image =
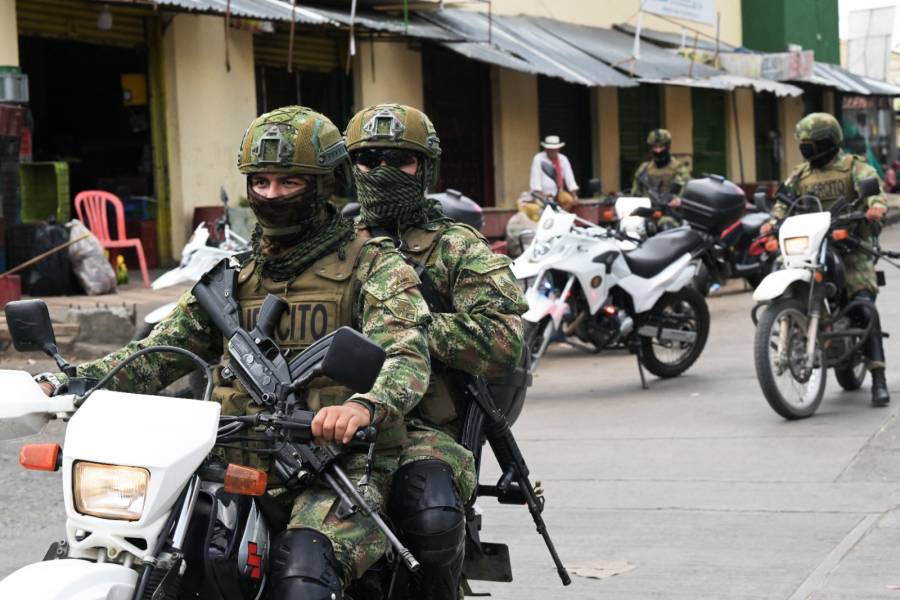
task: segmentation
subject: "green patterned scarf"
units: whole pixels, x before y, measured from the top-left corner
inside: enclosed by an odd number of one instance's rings
[[[329,203],[325,206],[326,216],[324,229],[312,238],[305,239],[294,245],[286,248],[281,247],[276,240],[267,238],[258,224],[251,237],[252,256],[262,276],[277,282],[286,282],[293,281],[312,263],[336,249],[342,254],[345,245],[355,237],[355,230],[352,222],[344,218],[334,206]]]
[[[382,165],[364,173],[355,168],[353,172],[357,188],[357,197],[361,207],[360,217],[362,222],[369,227],[401,228],[415,224],[422,224],[444,217],[436,203],[425,198],[429,170],[433,168],[432,161],[423,161],[416,174],[412,176],[398,168],[387,165]]]

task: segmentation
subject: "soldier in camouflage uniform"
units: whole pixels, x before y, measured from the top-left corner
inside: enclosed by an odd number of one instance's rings
[[[658,194],[666,194],[682,188],[691,179],[691,174],[687,164],[671,156],[671,147],[672,137],[669,131],[665,129],[655,129],[648,134],[647,143],[651,150],[652,160],[642,163],[635,172],[631,192],[631,196],[648,196],[651,190]],[[667,215],[659,219],[659,227],[663,229],[679,225],[678,220],[671,216]],[[674,209],[680,206],[680,199],[676,196],[669,201],[669,207]]]
[[[386,232],[396,239],[400,250],[421,276],[423,294],[434,312],[426,333],[434,371],[427,395],[407,420],[410,444],[404,449],[391,489],[390,511],[403,539],[422,564],[422,577],[416,598],[439,600],[457,599],[465,542],[465,504],[472,499],[477,481],[473,454],[457,442],[465,404],[449,370],[454,369],[486,376],[506,375],[516,367],[522,351],[523,326],[520,315],[528,308],[511,272],[509,258],[494,254],[480,232],[445,217],[435,203],[426,199],[426,189],[437,180],[440,152],[439,139],[429,118],[418,110],[404,105],[388,104],[369,107],[353,116],[344,135],[354,166],[354,174],[361,211],[359,224],[375,233]]]
[[[244,328],[251,329],[266,294],[273,292],[291,305],[277,329],[279,345],[294,354],[339,327],[347,324],[366,334],[386,351],[387,359],[371,392],[357,395],[329,380],[309,390],[309,408],[317,411],[312,432],[319,440],[349,441],[357,428],[376,423],[379,429],[375,470],[362,492],[373,506],[381,508],[399,452],[406,443],[404,417],[415,407],[427,389],[430,368],[424,328],[429,318],[428,307],[416,287],[418,279],[387,238],[373,238],[342,217],[329,202],[334,188],[336,170],[350,168],[340,131],[325,117],[305,107],[289,106],[260,116],[251,123],[242,140],[238,167],[248,178],[247,197],[259,223],[252,237],[252,255],[244,259],[236,290]],[[332,489],[322,486],[295,492],[282,489],[277,496],[292,508],[288,529],[273,541],[270,599],[340,600],[344,586],[364,573],[388,548],[387,540],[368,517],[359,512],[343,520],[335,514],[339,503]],[[100,377],[134,351],[153,345],[171,345],[188,349],[209,360],[218,360],[223,351],[223,338],[191,293],[184,294],[172,316],[161,322],[145,340],[131,343],[111,355],[79,367],[79,374]],[[115,377],[112,387],[125,392],[153,393],[194,368],[180,356],[155,354],[134,362]],[[259,410],[239,382],[223,383],[219,366],[213,398],[222,404],[224,414],[245,414]],[[351,453],[343,465],[354,482],[364,473],[365,456]],[[265,456],[240,452],[229,460],[266,468]]]
[[[828,113],[811,113],[797,123],[794,133],[805,161],[793,170],[784,185],[797,196],[810,194],[820,198],[823,209],[828,210],[840,199],[848,200],[855,211],[866,209],[866,217],[871,222],[880,222],[886,211],[886,197],[881,193],[864,198],[859,197],[859,181],[879,175],[862,157],[845,153],[841,150],[843,135],[839,122]],[[869,303],[876,315],[875,301],[878,291],[873,259],[858,249],[844,257],[847,291],[849,298]],[[891,400],[886,386],[884,355],[880,325],[877,320],[864,348],[868,367],[872,375],[872,404],[885,407]],[[789,206],[780,200],[772,209],[772,222],[763,225],[761,233],[768,233],[775,222],[785,217]],[[864,222],[858,232],[863,239],[873,238],[872,228]]]

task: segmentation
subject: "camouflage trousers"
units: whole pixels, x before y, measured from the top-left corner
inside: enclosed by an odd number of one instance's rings
[[[323,483],[304,490],[297,494],[287,494],[283,501],[292,505],[288,529],[308,528],[320,532],[331,541],[336,558],[342,566],[344,588],[352,581],[361,577],[387,550],[389,543],[384,535],[377,527],[371,518],[359,511],[345,519],[341,519],[335,514],[341,501],[333,491]],[[397,456],[381,454],[376,456],[368,485],[361,487],[360,491],[368,503],[379,512],[383,512],[392,474],[397,465]],[[358,482],[365,474],[365,455],[355,454],[345,458],[343,467],[351,481]]]
[[[858,249],[844,257],[845,279],[848,296],[851,297],[862,291],[868,291],[874,294],[878,294],[878,287],[874,264],[873,260],[867,255]]]
[[[419,460],[436,459],[447,463],[451,468],[454,475],[454,481],[462,502],[466,503],[471,499],[477,485],[474,455],[467,449],[458,443],[452,435],[426,425],[416,419],[407,422],[408,436],[408,443],[404,448],[399,459],[399,467]]]

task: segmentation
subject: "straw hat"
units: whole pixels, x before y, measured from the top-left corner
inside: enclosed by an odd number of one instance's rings
[[[553,135],[547,135],[540,145],[546,149],[559,149],[565,146],[565,143],[560,141],[559,136]]]

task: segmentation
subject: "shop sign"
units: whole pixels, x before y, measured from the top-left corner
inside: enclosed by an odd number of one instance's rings
[[[694,21],[714,26],[716,22],[715,0],[641,0],[641,10],[645,12],[662,15],[669,17]]]
[[[814,54],[812,50],[790,52],[758,54],[740,53],[723,53],[719,55],[721,67],[728,72],[747,77],[777,80],[804,80],[809,79],[813,76]]]

